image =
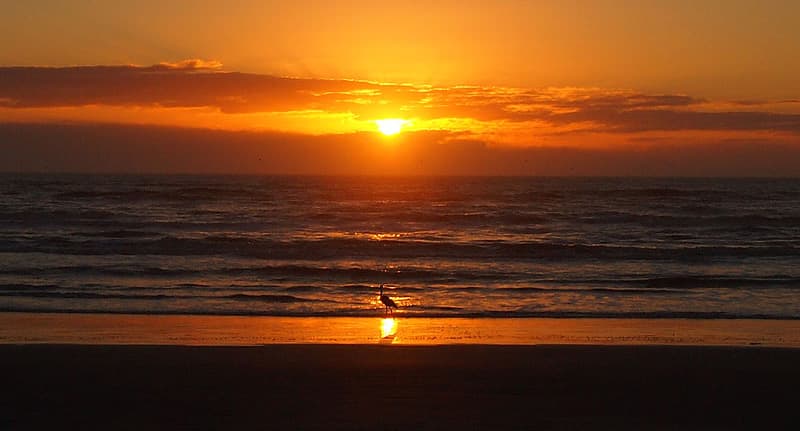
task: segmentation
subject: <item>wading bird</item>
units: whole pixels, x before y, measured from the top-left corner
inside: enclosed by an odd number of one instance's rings
[[[392,308],[396,309],[399,307],[398,306],[393,300],[383,293],[384,285],[385,284],[381,284],[380,287],[380,291],[379,298],[381,302],[385,305],[386,309],[386,311],[392,314],[393,314],[393,312]]]

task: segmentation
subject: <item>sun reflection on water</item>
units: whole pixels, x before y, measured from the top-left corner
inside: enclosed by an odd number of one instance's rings
[[[392,343],[397,335],[398,327],[398,323],[396,319],[392,318],[384,318],[380,320],[381,343]]]

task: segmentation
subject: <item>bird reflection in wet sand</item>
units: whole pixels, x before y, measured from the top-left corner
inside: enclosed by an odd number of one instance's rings
[[[389,297],[383,293],[384,288],[384,284],[380,284],[380,289],[379,298],[386,308],[387,314],[393,314],[393,309],[397,309],[398,305]]]
[[[380,329],[381,335],[380,344],[389,344],[393,343],[396,337],[398,329],[398,323],[396,319],[392,317],[382,318],[380,321]]]

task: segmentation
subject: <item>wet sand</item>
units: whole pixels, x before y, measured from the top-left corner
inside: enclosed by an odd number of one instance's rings
[[[416,346],[348,345],[273,345],[254,347],[9,344],[0,346],[0,430],[45,429],[363,429],[725,429],[794,428],[800,375],[800,350],[786,348],[671,346],[513,346],[469,345]]]
[[[483,344],[512,345],[556,344],[637,345],[691,345],[800,347],[800,320],[716,319],[637,319],[581,318],[406,318],[400,313],[390,322],[379,314],[374,317],[295,317],[247,316],[148,315],[42,313],[0,313],[0,344],[114,344],[238,346],[274,344],[369,344],[388,343],[398,345]]]

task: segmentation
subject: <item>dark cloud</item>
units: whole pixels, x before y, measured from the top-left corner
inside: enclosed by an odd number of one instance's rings
[[[609,94],[604,94],[600,93],[577,99],[560,101],[556,99],[551,101],[552,105],[561,108],[571,108],[591,111],[605,109],[623,110],[640,109],[650,109],[674,107],[686,107],[704,102],[702,99],[698,99],[683,95],[649,95],[633,93]]]
[[[785,114],[765,112],[701,112],[657,109],[635,110],[603,109],[586,109],[572,113],[555,115],[550,117],[550,121],[557,124],[571,124],[577,122],[593,122],[599,125],[594,131],[613,132],[674,131],[689,130],[700,130],[707,131],[711,130],[732,131],[765,130],[777,131],[800,132],[800,114]]]
[[[729,103],[738,106],[761,106],[769,104],[800,104],[800,100],[796,99],[785,99],[781,100],[770,101],[764,100],[736,100]]]
[[[326,101],[325,92],[344,92],[374,88],[378,86],[359,82],[285,78],[232,72],[218,72],[196,67],[178,67],[163,64],[149,67],[125,66],[100,66],[53,68],[31,67],[12,67],[0,68],[0,101],[4,106],[20,108],[98,105],[191,107],[212,106],[227,112],[287,111],[313,108],[315,104]]]
[[[26,124],[0,124],[0,171],[55,172],[154,173],[315,174],[381,175],[388,174],[453,175],[607,175],[674,176],[800,176],[800,146],[764,141],[733,140],[716,144],[677,145],[666,141],[654,145],[620,147],[612,150],[571,148],[516,148],[500,147],[446,132],[420,132],[401,135],[388,146],[384,138],[371,133],[314,136],[271,132],[241,132],[149,126]]]

